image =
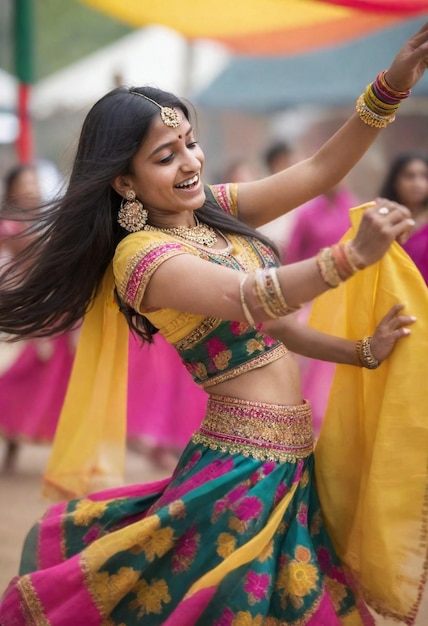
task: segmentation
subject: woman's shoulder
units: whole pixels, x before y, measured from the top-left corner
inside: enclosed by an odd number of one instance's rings
[[[205,185],[205,191],[207,199],[215,201],[218,206],[224,211],[234,216],[238,216],[238,185],[235,183],[222,183],[224,184]]]
[[[155,230],[151,231],[141,230],[130,234],[120,241],[116,248],[113,263],[115,268],[131,265],[144,259],[149,259],[153,257],[162,257],[191,251],[190,247],[186,246],[185,242],[179,240],[174,236],[164,232]]]
[[[192,252],[190,248],[170,235],[159,231],[146,231],[142,230],[127,236],[117,245],[113,261],[113,271],[116,285],[120,297],[134,308],[138,309],[141,303],[145,289],[154,271],[165,261],[177,255]]]

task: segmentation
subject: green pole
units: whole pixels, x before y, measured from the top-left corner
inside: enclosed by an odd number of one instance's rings
[[[19,132],[17,142],[17,148],[18,158],[20,162],[27,162],[31,161],[33,157],[32,136],[32,128],[29,110],[30,87],[34,79],[33,40],[34,8],[33,0],[14,0],[14,20],[15,46],[14,50],[15,68],[15,72],[19,82],[18,91],[18,100],[17,104],[19,125]]]

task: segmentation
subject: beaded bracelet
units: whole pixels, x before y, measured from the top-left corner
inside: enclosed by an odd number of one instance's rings
[[[375,369],[380,366],[381,362],[376,359],[373,355],[371,351],[371,337],[369,336],[361,340],[357,340],[355,348],[356,354],[360,366],[369,369]]]

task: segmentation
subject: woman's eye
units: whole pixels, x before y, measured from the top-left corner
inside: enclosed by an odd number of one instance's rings
[[[193,141],[188,144],[187,145],[188,148],[191,149],[197,146],[199,142],[195,140]]]
[[[173,160],[174,156],[175,155],[171,154],[163,158],[159,161],[161,164],[165,164],[169,163]]]

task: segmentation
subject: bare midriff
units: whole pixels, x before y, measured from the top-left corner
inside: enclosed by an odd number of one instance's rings
[[[263,366],[242,374],[232,379],[207,387],[206,392],[213,394],[238,398],[250,401],[286,405],[295,405],[303,403],[300,378],[299,367],[294,356],[289,352],[284,356]]]

